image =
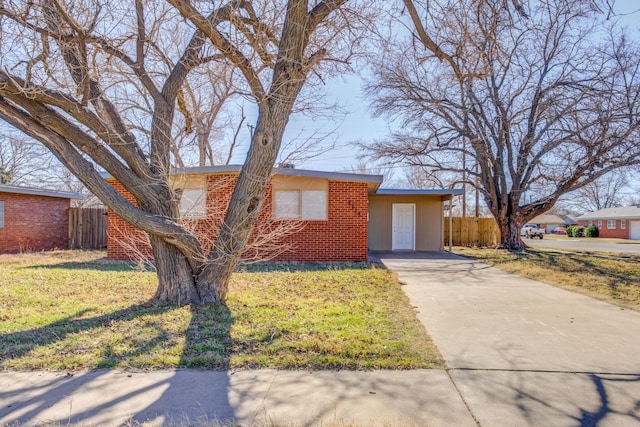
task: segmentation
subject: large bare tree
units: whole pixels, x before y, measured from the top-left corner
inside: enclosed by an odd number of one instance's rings
[[[630,202],[629,196],[636,192],[629,186],[634,178],[632,171],[628,170],[618,170],[604,176],[561,198],[561,201],[564,206],[572,208],[572,210],[582,213],[587,213],[603,209],[622,206]]]
[[[637,40],[630,38],[616,26],[609,4],[584,0],[439,0],[426,2],[404,1],[395,27],[406,26],[405,37],[391,37],[384,45],[384,54],[375,66],[375,74],[367,90],[377,112],[399,118],[404,129],[370,147],[374,155],[438,171],[457,172],[473,185],[477,177],[486,204],[500,226],[502,248],[518,249],[526,247],[520,237],[520,228],[527,221],[551,208],[561,195],[585,186],[613,170],[640,164],[640,57]]]
[[[269,0],[251,1],[237,0],[202,2],[186,0],[120,0],[115,2],[62,0],[5,0],[0,3],[0,118],[46,146],[85,186],[120,217],[149,234],[159,281],[156,298],[182,304],[206,304],[225,301],[229,278],[246,245],[263,203],[265,190],[277,158],[284,130],[304,85],[308,86],[318,76],[344,67],[359,39],[356,29],[361,17],[346,6],[348,0]],[[195,70],[200,72],[217,64],[232,67],[244,80],[236,91],[256,104],[259,111],[246,158],[222,225],[212,246],[206,249],[179,219],[178,199],[169,182],[176,116],[183,114],[182,126],[190,116],[197,117],[183,91]],[[134,196],[136,203],[130,203],[101,177],[95,165],[101,166]],[[147,108],[136,108],[145,103]]]
[[[0,184],[8,184],[34,186],[34,183],[50,183],[51,173],[51,169],[56,169],[55,160],[49,151],[36,142],[18,134],[5,133],[7,134],[0,134]]]

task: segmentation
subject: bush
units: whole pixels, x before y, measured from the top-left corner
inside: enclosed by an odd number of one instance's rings
[[[576,226],[573,230],[573,237],[585,237],[585,227],[581,226]]]
[[[598,237],[599,235],[599,229],[595,226],[591,225],[593,226],[588,226],[585,230],[585,236],[588,237]]]
[[[575,226],[570,226],[566,228],[566,233],[567,237],[574,237],[573,233]]]

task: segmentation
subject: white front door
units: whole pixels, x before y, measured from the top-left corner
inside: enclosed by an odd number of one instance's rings
[[[404,203],[398,204],[393,203],[392,206],[392,250],[414,250],[415,246],[415,204],[406,204]]]
[[[630,221],[628,225],[629,225],[629,239],[634,240],[640,240],[640,221]]]

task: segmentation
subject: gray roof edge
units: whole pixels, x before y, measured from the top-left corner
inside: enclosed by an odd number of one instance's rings
[[[391,189],[381,188],[376,191],[375,195],[462,195],[465,193],[464,189]]]
[[[640,207],[636,206],[629,206],[627,207],[608,208],[593,212],[592,212],[579,216],[574,219],[578,220],[606,219],[640,219]]]
[[[6,193],[10,193],[41,196],[62,198],[77,199],[81,200],[86,199],[86,196],[80,193],[72,192],[65,192],[56,190],[28,187],[8,185],[6,184],[0,184],[0,192]]]
[[[333,179],[337,180],[356,181],[379,183],[383,181],[383,175],[360,174],[344,172],[330,172],[291,168],[274,168],[273,172],[275,175],[292,176],[299,176],[317,178]],[[221,165],[215,166],[193,167],[174,169],[171,172],[172,175],[189,175],[202,174],[225,173],[235,173],[240,172],[242,165]],[[114,177],[107,172],[100,172],[101,177],[105,179]]]
[[[322,178],[339,180],[368,182],[377,183],[382,183],[383,179],[383,175],[365,174],[342,172],[336,172],[320,171],[290,168],[274,168],[274,175],[295,176],[300,176],[318,178]]]

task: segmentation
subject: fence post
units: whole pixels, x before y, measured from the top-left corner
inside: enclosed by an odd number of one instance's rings
[[[102,249],[106,248],[106,234],[107,222],[106,220],[107,208],[70,208],[69,213],[69,245],[70,249]]]
[[[449,222],[449,232],[448,234],[449,242],[444,242],[451,245],[451,242],[458,246],[475,247],[491,247],[496,246],[499,239],[499,230],[496,222],[494,218],[458,217],[452,218],[450,215]]]

